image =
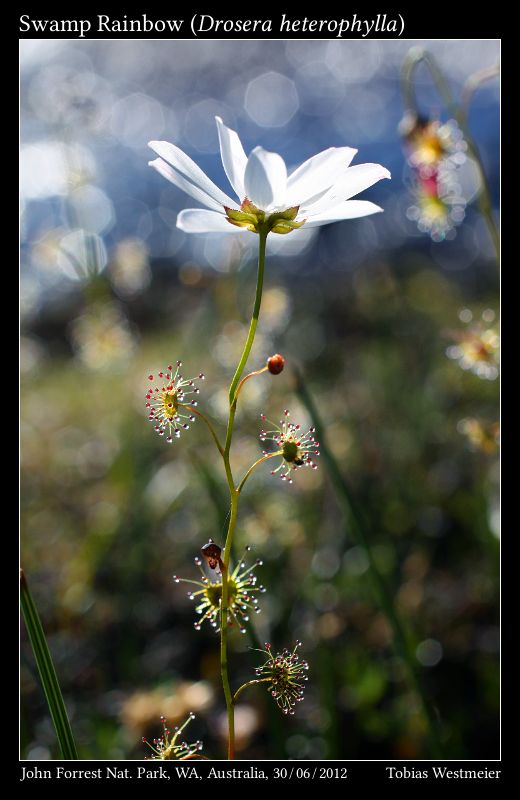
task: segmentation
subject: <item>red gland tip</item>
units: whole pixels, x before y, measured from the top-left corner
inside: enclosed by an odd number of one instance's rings
[[[281,373],[284,367],[285,361],[284,357],[280,354],[275,354],[267,359],[267,365],[268,369],[271,374],[276,375]]]

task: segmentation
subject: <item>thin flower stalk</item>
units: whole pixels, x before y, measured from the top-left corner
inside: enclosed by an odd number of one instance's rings
[[[247,682],[239,687],[239,688],[235,693],[233,697],[233,702],[235,706],[239,698],[243,691],[249,687],[265,683],[269,683],[271,679],[268,677],[264,677],[266,678],[255,679]]]
[[[237,398],[244,384],[253,377],[257,376],[269,370],[267,366],[266,366],[258,370],[252,372],[242,378],[239,383],[236,390],[235,397]]]
[[[244,485],[251,474],[255,468],[267,460],[279,456],[283,456],[283,450],[278,450],[278,451],[264,455],[259,459],[248,469],[237,488],[237,492],[240,493],[242,490]]]

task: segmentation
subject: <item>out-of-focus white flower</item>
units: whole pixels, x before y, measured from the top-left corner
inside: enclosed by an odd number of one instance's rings
[[[484,312],[480,321],[472,322],[472,314],[468,312],[468,320],[464,329],[450,333],[457,343],[447,348],[448,357],[458,361],[460,366],[465,370],[469,370],[482,379],[495,380],[499,373],[499,358],[500,340],[498,326],[488,324],[489,314],[493,312],[489,309]]]
[[[455,235],[455,228],[463,222],[465,216],[466,198],[461,194],[460,187],[456,180],[456,171],[442,163],[436,171],[424,172],[416,171],[414,190],[417,202],[406,210],[409,220],[416,221],[420,232],[429,233],[433,241],[440,242]]]
[[[467,146],[462,133],[456,121],[452,119],[442,124],[440,120],[419,117],[414,113],[408,112],[400,123],[400,131],[405,141],[408,154],[408,160],[411,166],[422,170],[427,169],[435,169],[441,160],[447,158],[452,160],[456,164],[465,163]]]
[[[88,368],[94,371],[121,371],[125,368],[136,347],[136,342],[127,319],[117,306],[107,303],[95,304],[73,322],[71,326],[71,338],[78,357]]]
[[[110,279],[118,294],[125,298],[132,298],[148,287],[151,279],[151,274],[148,257],[148,252],[145,242],[137,238],[126,238],[119,242],[114,249],[110,265]]]
[[[472,449],[481,451],[488,454],[493,454],[497,452],[499,447],[499,442],[500,430],[498,422],[488,423],[475,418],[465,418],[460,420],[457,426],[457,430],[462,434],[466,436]]]
[[[315,227],[346,219],[361,217],[382,211],[380,207],[368,201],[350,199],[383,178],[390,178],[390,172],[380,165],[371,163],[349,166],[357,150],[349,147],[330,147],[309,159],[288,176],[284,158],[257,145],[247,158],[237,133],[226,126],[220,118],[216,116],[223,167],[238,198],[238,203],[222,192],[186,154],[173,144],[163,141],[151,141],[149,145],[159,157],[149,163],[162,175],[201,203],[208,209],[185,209],[178,215],[177,226],[187,233],[229,233],[247,230],[257,232],[261,229],[284,235],[302,226]]]

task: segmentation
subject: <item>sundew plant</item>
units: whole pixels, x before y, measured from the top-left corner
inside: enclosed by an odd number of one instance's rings
[[[263,683],[283,714],[293,714],[297,703],[303,699],[307,665],[299,653],[301,642],[289,643],[279,651],[268,642],[262,652],[264,660],[257,668],[256,677],[239,687],[231,687],[228,670],[230,629],[246,632],[250,616],[259,610],[258,597],[266,588],[258,586],[254,569],[261,561],[248,565],[244,557],[233,567],[231,556],[239,515],[239,504],[248,479],[254,470],[271,464],[271,474],[290,485],[300,468],[316,469],[320,451],[314,427],[306,430],[298,421],[291,419],[289,409],[274,409],[267,414],[259,413],[262,425],[259,436],[267,449],[240,477],[234,474],[232,445],[242,392],[246,392],[249,379],[280,375],[286,360],[281,354],[265,354],[265,363],[246,372],[261,310],[267,237],[281,235],[298,236],[298,230],[379,213],[382,209],[370,201],[351,199],[383,178],[391,178],[387,169],[377,163],[351,165],[357,151],[349,147],[330,147],[304,162],[288,176],[284,158],[257,145],[247,157],[237,134],[216,117],[223,167],[237,199],[227,196],[180,148],[166,141],[150,141],[150,146],[158,157],[149,163],[157,172],[206,207],[182,210],[177,219],[178,228],[195,235],[215,232],[258,237],[258,264],[256,288],[249,330],[228,391],[229,412],[225,426],[219,426],[199,405],[200,386],[205,374],[184,378],[182,362],[176,360],[149,374],[146,401],[148,417],[158,435],[170,446],[198,419],[206,425],[211,442],[219,452],[229,491],[229,513],[224,546],[210,538],[195,561],[202,574],[200,580],[174,577],[190,584],[189,596],[196,602],[195,630],[207,622],[220,636],[220,672],[227,713],[228,739],[227,759],[235,758],[235,706],[242,692],[249,686]],[[171,757],[174,750],[166,733],[153,753],[160,758]],[[198,745],[192,751],[188,745],[181,750],[184,756],[194,754]]]

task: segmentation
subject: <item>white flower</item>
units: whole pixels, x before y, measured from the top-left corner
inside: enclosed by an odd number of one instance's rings
[[[173,144],[163,141],[150,141],[149,145],[159,157],[148,163],[162,175],[209,209],[185,209],[177,217],[177,226],[187,233],[230,233],[248,230],[258,232],[260,228],[278,233],[288,233],[302,226],[315,227],[342,220],[360,217],[383,211],[380,207],[369,201],[350,199],[383,178],[390,178],[390,172],[380,165],[371,163],[349,166],[357,150],[349,147],[332,147],[319,153],[306,161],[288,176],[285,163],[280,155],[268,151],[259,146],[247,157],[236,132],[225,126],[220,118],[216,116],[223,167],[239,202],[232,199],[217,187],[189,156]]]

